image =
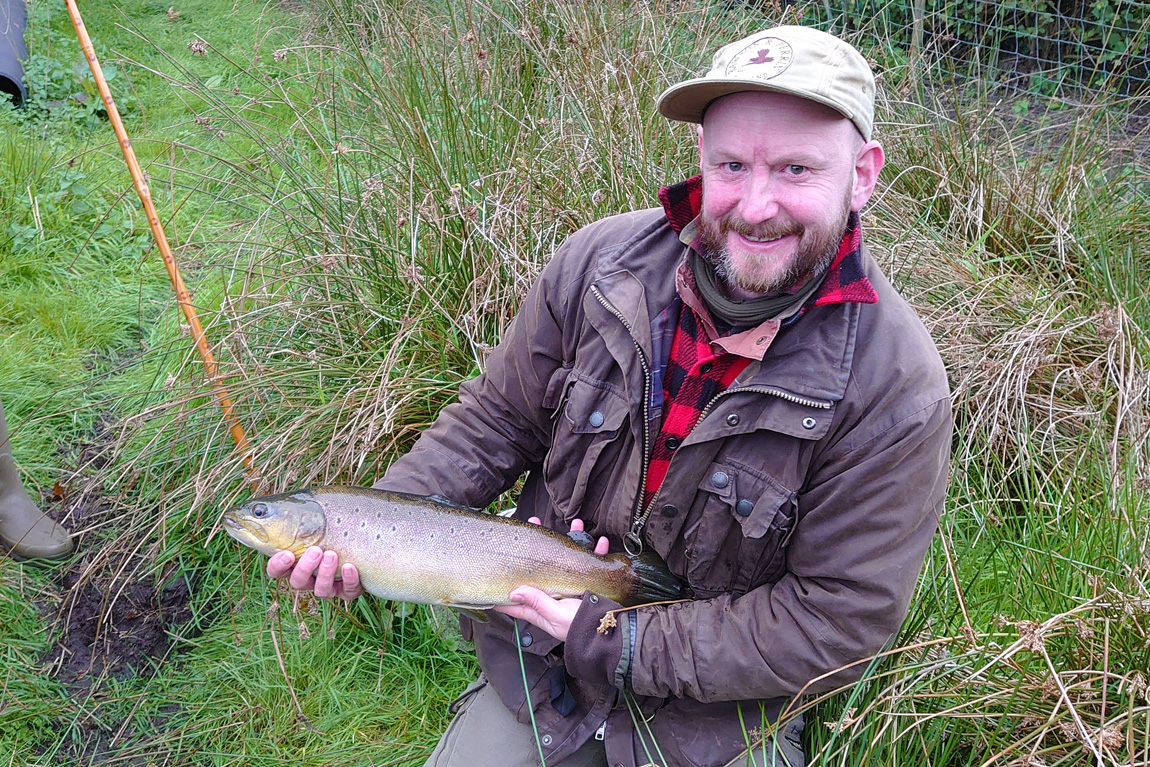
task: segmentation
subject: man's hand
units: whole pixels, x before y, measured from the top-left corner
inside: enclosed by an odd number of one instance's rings
[[[288,578],[289,584],[294,588],[302,590],[312,590],[317,598],[331,598],[336,596],[349,601],[363,594],[357,569],[351,563],[345,563],[342,568],[338,567],[338,555],[333,551],[324,551],[318,547],[313,546],[304,551],[297,564],[291,551],[280,550],[269,559],[266,569],[268,576],[274,579]],[[334,580],[338,568],[342,580]]]
[[[528,586],[520,586],[512,591],[509,596],[516,604],[508,606],[498,606],[493,609],[515,618],[522,619],[543,630],[560,641],[565,641],[572,622],[581,604],[581,599],[569,598],[555,599],[539,589]],[[609,548],[609,540],[605,537],[600,537],[594,548],[594,553],[600,556],[607,555]],[[572,520],[571,531],[581,531],[585,528],[581,519]],[[532,516],[528,521],[534,524],[541,524],[541,519]]]

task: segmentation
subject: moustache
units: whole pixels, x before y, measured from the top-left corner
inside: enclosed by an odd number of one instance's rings
[[[725,217],[720,223],[720,230],[724,234],[732,231],[742,236],[760,239],[774,239],[780,237],[792,235],[801,236],[805,231],[805,227],[795,222],[783,223],[765,223],[753,225],[746,221],[735,217]]]

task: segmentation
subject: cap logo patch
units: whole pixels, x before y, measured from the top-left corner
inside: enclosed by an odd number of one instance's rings
[[[788,68],[792,60],[793,50],[789,43],[779,37],[765,36],[752,41],[742,49],[733,55],[726,68],[725,75],[729,77],[751,79],[767,80],[776,77]]]

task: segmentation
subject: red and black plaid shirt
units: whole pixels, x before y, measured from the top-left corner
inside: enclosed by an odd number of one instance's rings
[[[687,304],[682,304],[663,375],[663,421],[654,445],[644,490],[644,508],[650,504],[666,476],[674,452],[697,424],[709,402],[728,387],[751,360],[713,346],[698,315]],[[810,308],[845,302],[875,303],[878,295],[864,273],[861,258],[861,228],[857,214],[852,212],[838,251],[820,286],[788,322],[792,323]],[[661,189],[659,197],[673,230],[679,232],[699,215],[702,197],[701,176],[695,176],[684,182]]]

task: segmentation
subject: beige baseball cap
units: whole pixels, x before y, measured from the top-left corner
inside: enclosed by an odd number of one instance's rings
[[[810,27],[796,26],[779,26],[759,32],[723,47],[714,55],[711,69],[705,76],[682,82],[667,89],[658,100],[659,113],[672,120],[701,123],[707,105],[721,96],[744,91],[766,91],[786,93],[813,100],[836,110],[852,121],[866,140],[870,140],[873,121],[875,90],[874,76],[867,61],[854,47],[835,36]]]

